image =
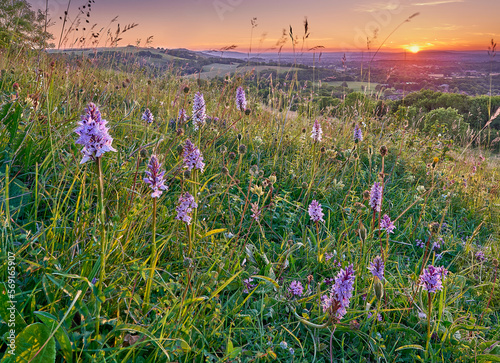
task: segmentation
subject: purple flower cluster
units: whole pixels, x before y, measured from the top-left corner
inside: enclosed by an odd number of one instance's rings
[[[384,278],[384,263],[381,257],[377,256],[370,264],[371,265],[367,268],[372,274],[375,278],[376,277],[382,281]]]
[[[445,279],[448,272],[444,267],[436,267],[429,265],[420,276],[419,282],[419,286],[422,286],[424,290],[430,293],[434,293],[438,291],[442,290],[442,283]]]
[[[304,291],[302,284],[298,281],[292,281],[288,289],[290,293],[294,296],[301,296],[303,293],[303,289]]]
[[[184,163],[184,167],[188,169],[188,170],[197,169],[203,172],[205,165],[203,161],[203,157],[199,149],[188,139],[187,139],[184,145],[183,152]]]
[[[243,282],[245,286],[244,290],[243,288],[243,293],[249,293],[249,291],[254,289],[256,285],[252,284],[253,281],[255,281],[251,278],[249,278],[244,280],[243,281]]]
[[[425,244],[421,239],[417,239],[415,242],[417,247],[422,248],[426,247],[425,246]]]
[[[185,123],[188,119],[187,113],[185,109],[183,108],[182,107],[179,111],[178,116],[178,122],[182,124],[183,123]]]
[[[242,87],[238,87],[236,93],[236,106],[239,111],[245,111],[247,102],[244,89]]]
[[[475,256],[476,260],[479,260],[477,261],[482,262],[486,260],[486,257],[483,251],[480,250],[476,252]]]
[[[202,93],[198,92],[197,92],[194,97],[193,104],[193,114],[192,118],[195,131],[196,130],[197,130],[205,124],[206,120],[206,110],[205,101]]]
[[[442,237],[439,237],[438,240],[433,243],[432,249],[435,251],[441,249],[442,244],[444,244],[444,241]]]
[[[382,187],[380,183],[379,182],[375,182],[371,188],[369,205],[374,211],[379,212],[381,211],[382,197]]]
[[[359,142],[363,141],[363,137],[361,128],[356,124],[355,127],[353,137],[354,137],[354,141],[356,142],[360,141]]]
[[[315,120],[312,130],[311,134],[311,138],[316,142],[321,142],[322,138],[322,134],[323,132],[320,124],[318,120]]]
[[[259,208],[259,207],[258,203],[251,203],[251,210],[253,214],[251,216],[255,221],[259,221],[260,216],[261,212]]]
[[[78,123],[78,128],[74,131],[80,136],[75,143],[83,145],[81,152],[83,156],[80,165],[90,160],[95,160],[100,157],[106,152],[112,151],[115,152],[117,151],[111,146],[113,139],[108,133],[109,129],[106,127],[107,121],[102,119],[99,109],[94,103],[89,103],[85,110],[85,114],[81,116],[81,119]]]
[[[164,191],[168,190],[168,186],[164,185],[164,177],[165,171],[160,171],[161,165],[158,161],[156,155],[152,155],[150,161],[148,165],[148,170],[146,172],[147,177],[144,178],[144,182],[148,184],[153,191],[151,195],[152,198],[156,198],[160,197],[163,192]]]
[[[197,203],[195,201],[193,196],[188,192],[186,192],[179,197],[178,205],[176,208],[177,215],[174,219],[180,220],[184,222],[188,225],[190,225],[192,218],[190,214],[192,213],[194,209],[198,207]]]
[[[391,220],[389,216],[387,214],[383,214],[385,215],[381,218],[380,224],[380,228],[387,231],[387,233],[393,233],[394,228],[395,230],[395,226],[394,224]]]
[[[149,109],[150,108],[146,108],[146,109],[143,114],[141,119],[149,124],[153,123],[154,119],[154,117],[152,113]]]
[[[316,200],[313,200],[309,206],[308,211],[312,221],[315,222],[324,222],[323,218],[324,214],[322,211],[321,203],[320,205]]]
[[[342,268],[335,279],[335,283],[331,290],[329,297],[325,295],[322,298],[322,306],[324,311],[327,311],[339,320],[346,314],[354,288],[354,282],[355,278],[353,266],[351,263],[345,270]]]

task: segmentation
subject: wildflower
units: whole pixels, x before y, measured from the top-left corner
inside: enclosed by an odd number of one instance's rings
[[[297,296],[301,296],[303,293],[303,288],[302,284],[298,281],[292,281],[292,282],[290,285],[289,289],[288,289],[291,294]]]
[[[80,136],[75,143],[83,145],[81,152],[83,156],[80,165],[90,160],[95,160],[100,157],[106,152],[112,151],[115,152],[117,151],[111,146],[113,139],[108,133],[109,129],[106,127],[107,121],[102,119],[99,109],[94,103],[89,103],[85,110],[85,114],[81,116],[81,121],[78,122],[79,127],[74,131]]]
[[[355,127],[354,132],[353,138],[354,136],[354,141],[356,142],[360,141],[359,142],[363,141],[363,137],[361,129],[356,123]]]
[[[178,121],[179,123],[183,123],[187,121],[188,118],[186,110],[183,108],[182,107],[179,111],[178,116]]]
[[[311,138],[316,142],[321,142],[322,138],[322,134],[323,132],[320,124],[318,120],[315,120],[312,130],[311,134]]]
[[[379,278],[377,279],[383,280],[384,278],[384,263],[381,257],[377,256],[370,264],[371,265],[367,268],[372,274],[373,276]]]
[[[424,248],[425,247],[425,243],[420,239],[418,239],[414,242],[416,242],[416,246],[420,248]]]
[[[243,281],[243,282],[245,286],[244,290],[243,288],[243,293],[249,293],[249,291],[254,289],[256,285],[252,284],[253,281],[255,281],[251,278],[249,278],[244,280]]]
[[[328,286],[332,285],[334,281],[334,279],[332,278],[327,278],[322,282]]]
[[[246,103],[247,105],[245,93],[243,88],[242,87],[238,87],[236,93],[236,106],[239,111],[244,111],[246,108]]]
[[[194,209],[198,207],[197,203],[195,201],[193,196],[188,192],[186,192],[179,197],[178,205],[176,208],[177,215],[174,219],[180,220],[184,222],[188,225],[190,225],[192,218],[190,215]]]
[[[441,248],[441,247],[444,242],[443,238],[441,237],[436,241],[434,242],[432,248],[433,250],[437,250]]]
[[[290,354],[293,355],[294,355],[294,351],[295,352],[293,348],[290,347],[289,350]]]
[[[251,211],[254,213],[250,216],[256,221],[259,221],[259,219],[261,212],[259,209],[258,203],[252,203],[251,206]]]
[[[388,215],[386,214],[385,213],[380,222],[380,228],[387,231],[387,233],[393,233],[393,231],[395,228],[395,226]]]
[[[193,114],[192,118],[195,131],[196,130],[205,124],[206,120],[206,110],[205,101],[202,93],[198,92],[197,92],[194,97],[193,106]]]
[[[435,259],[435,261],[438,261],[442,259],[443,255],[443,253],[438,253],[440,254],[436,254]]]
[[[316,200],[313,200],[309,206],[308,212],[310,216],[312,221],[317,222],[324,222],[323,218],[324,214],[322,211],[321,203],[320,205]]]
[[[331,290],[329,297],[325,295],[322,298],[322,304],[324,311],[327,311],[339,320],[347,313],[347,308],[350,302],[354,288],[354,280],[355,278],[353,266],[351,263],[345,270],[343,269],[338,273],[335,279],[335,283]]]
[[[328,261],[335,256],[331,253],[326,253],[325,256],[325,260]]]
[[[162,192],[168,190],[168,186],[164,185],[164,179],[163,179],[165,172],[160,170],[161,165],[158,161],[156,155],[152,155],[150,161],[148,165],[148,170],[146,172],[147,177],[144,178],[144,182],[148,184],[153,191],[151,195],[152,198],[157,198],[161,196]]]
[[[149,109],[150,108],[146,108],[146,109],[143,114],[141,119],[149,124],[153,123],[154,119],[154,117],[152,113]]]
[[[379,182],[375,182],[372,187],[371,189],[370,196],[370,200],[369,204],[372,209],[377,212],[381,212],[382,194],[382,187],[380,183]]]
[[[288,347],[288,345],[286,341],[282,341],[281,343],[280,341],[280,347],[283,349],[287,349]]]
[[[188,169],[188,170],[197,169],[203,172],[205,165],[203,161],[203,157],[199,149],[188,139],[187,139],[184,145],[183,151],[184,163],[184,167]]]
[[[379,322],[382,321],[382,316],[379,312],[377,315],[377,319]],[[370,311],[367,316],[368,319],[370,319],[373,315],[371,311]]]
[[[423,287],[424,290],[430,293],[434,293],[438,291],[442,290],[442,283],[446,277],[448,271],[443,267],[436,267],[429,265],[420,276],[419,285]]]
[[[485,255],[483,251],[479,251],[477,252],[476,252],[475,256],[476,260],[479,260],[477,261],[482,262],[486,260],[486,259]]]

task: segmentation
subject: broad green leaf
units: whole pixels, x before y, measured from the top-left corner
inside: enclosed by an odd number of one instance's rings
[[[66,361],[70,363],[72,362],[72,349],[70,340],[65,330],[62,326],[55,331],[54,335],[58,342],[61,348],[62,354]],[[57,327],[58,323],[57,318],[51,314],[46,312],[36,311],[34,314],[52,331]]]
[[[56,356],[56,346],[54,338],[49,337],[51,334],[50,329],[41,323],[34,323],[25,328],[16,338],[16,346],[15,355],[7,353],[2,360],[2,363],[6,362],[27,363],[50,363],[55,362]]]

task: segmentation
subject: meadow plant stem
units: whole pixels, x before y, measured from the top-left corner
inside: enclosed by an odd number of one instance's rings
[[[318,221],[315,222],[316,227],[317,239],[318,259],[318,263],[320,263],[321,250],[320,249],[320,243],[319,226]]]
[[[105,220],[104,197],[104,182],[102,170],[102,165],[101,158],[96,158],[96,168],[98,179],[98,198],[100,217],[101,241],[100,245],[101,249],[100,254],[100,272],[98,284],[97,308],[96,331],[96,336],[100,335],[99,334],[99,325],[101,305],[100,299],[101,299],[105,274],[106,250],[106,241]]]
[[[152,284],[154,277],[155,270],[157,262],[157,256],[156,233],[156,225],[157,199],[153,197],[153,219],[152,242],[152,246],[151,259],[152,259],[150,271],[149,278],[147,282],[144,300],[143,312],[145,313],[149,308],[149,304]]]
[[[426,350],[426,354],[430,353],[428,351],[431,335],[431,330],[430,325],[431,321],[432,301],[431,294],[432,293],[428,292],[428,305],[427,324],[427,335]]]

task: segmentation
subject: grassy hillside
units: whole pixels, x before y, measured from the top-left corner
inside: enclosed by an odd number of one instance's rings
[[[17,357],[40,362],[245,362],[258,361],[331,362],[494,361],[500,359],[498,320],[500,305],[498,284],[499,178],[498,159],[485,150],[460,147],[450,139],[408,128],[404,119],[368,112],[361,101],[345,107],[340,118],[319,118],[310,107],[294,113],[288,112],[300,83],[291,78],[286,89],[271,83],[267,105],[260,104],[256,95],[246,89],[247,111],[237,110],[235,96],[244,72],[224,83],[199,82],[166,72],[157,78],[148,78],[139,65],[127,73],[96,67],[89,61],[68,62],[65,58],[26,53],[8,54],[0,55],[0,151],[1,278],[8,283],[2,287],[0,355],[8,362],[10,355],[8,293],[15,297],[15,352]],[[83,154],[75,130],[90,101],[96,104],[107,123],[114,150],[81,164]],[[144,181],[153,155],[157,155],[167,188],[158,199],[152,197],[153,190]],[[204,94],[207,122],[196,130],[193,120],[177,117],[183,108],[191,118],[196,92]],[[427,292],[421,285],[421,274],[431,265],[449,270],[433,275],[434,292]],[[369,267],[379,255],[385,267],[382,278],[374,277]],[[322,139],[315,142],[311,136],[315,119],[322,127]],[[151,124],[141,119],[147,107],[155,117]],[[205,165],[189,148],[188,139],[198,148]],[[194,198],[186,219],[187,192]],[[354,280],[344,276],[352,264]],[[354,140],[354,129],[361,131],[362,139]],[[233,70],[225,65],[216,71]]]

